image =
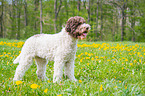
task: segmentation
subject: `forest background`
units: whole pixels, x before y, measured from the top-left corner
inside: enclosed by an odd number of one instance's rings
[[[145,42],[145,0],[0,0],[0,38],[17,39],[25,39],[35,34],[43,33],[52,34],[60,32],[62,28],[62,26],[64,27],[68,18],[72,17],[73,16],[81,16],[85,18],[86,22],[90,24],[91,26],[91,30],[88,36],[87,40],[90,41],[128,41],[141,42]]]

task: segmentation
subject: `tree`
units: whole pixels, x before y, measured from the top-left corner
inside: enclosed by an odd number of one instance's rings
[[[58,0],[56,0],[55,0],[54,7],[55,12],[54,25],[54,29],[56,34],[57,28],[56,23],[58,15],[60,11],[62,4],[62,0],[59,0],[60,1],[59,5],[58,7],[57,2]]]
[[[42,34],[43,27],[42,22],[42,0],[40,0],[40,34]]]
[[[4,12],[3,8],[4,4],[3,5],[4,1],[5,0],[2,0],[1,4],[2,2],[1,6],[1,10],[0,21],[0,38],[4,37],[3,36],[3,10]]]

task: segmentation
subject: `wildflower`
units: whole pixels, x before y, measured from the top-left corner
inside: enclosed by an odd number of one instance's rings
[[[89,66],[89,63],[86,64]]]
[[[124,68],[125,67],[122,67],[122,71]]]
[[[1,58],[3,55],[0,55]]]
[[[125,61],[128,61],[128,59],[125,59]]]
[[[107,61],[111,61],[109,58]]]
[[[47,93],[48,89],[47,88],[43,91],[46,93]]]
[[[98,58],[98,56],[94,56],[97,58]]]
[[[82,83],[82,80],[79,80],[79,83]]]
[[[47,82],[50,83],[49,79]]]
[[[114,88],[118,88],[116,85]]]
[[[121,83],[121,81],[118,82]]]
[[[84,60],[82,59],[79,61],[82,62]]]
[[[10,55],[11,55],[11,53],[7,53]]]
[[[93,56],[91,60],[93,61],[94,60]]]
[[[5,55],[5,57],[10,57],[7,55]]]
[[[90,59],[90,57],[86,57],[86,59]]]
[[[133,63],[130,63],[130,66],[133,66]]]
[[[88,55],[89,56],[91,56],[90,52]]]
[[[142,62],[140,58],[139,60],[140,64]]]
[[[78,55],[78,57],[81,57],[81,55]]]
[[[23,83],[22,81],[16,81],[16,85],[19,85]]]
[[[127,89],[127,86],[125,86],[125,89]]]
[[[30,87],[33,89],[38,89],[36,88],[41,87],[36,84],[32,84]]]
[[[60,94],[58,95],[56,96],[63,96]]]
[[[101,93],[103,91],[103,87],[101,83],[100,90]]]

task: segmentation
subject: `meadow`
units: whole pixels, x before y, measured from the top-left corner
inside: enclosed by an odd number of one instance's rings
[[[53,75],[53,61],[49,62],[47,66],[47,70],[46,74],[49,79],[48,81],[42,81],[37,78],[35,60],[29,70],[25,74],[22,81],[13,82],[13,78],[16,68],[18,64],[13,64],[14,59],[20,54],[24,41],[10,40],[4,39],[0,39],[0,95],[3,96],[59,96],[86,96],[84,95],[91,96],[145,96],[145,43],[122,42],[91,42],[79,41],[78,46],[75,63],[75,77],[79,80],[76,82],[70,82],[67,78],[63,77],[63,81],[59,83],[52,83]]]

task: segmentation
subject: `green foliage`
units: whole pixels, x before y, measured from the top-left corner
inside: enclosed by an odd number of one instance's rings
[[[143,96],[145,93],[144,85],[145,86],[144,80],[145,81],[144,75],[145,71],[144,66],[145,68],[145,43],[121,42],[106,42],[108,43],[100,42],[94,42],[96,43],[91,42],[79,41],[78,45],[78,50],[76,54],[75,67],[75,77],[79,80],[76,82],[72,82],[63,77],[63,81],[60,83],[52,83],[53,75],[53,61],[49,62],[47,66],[46,75],[49,79],[48,81],[42,81],[37,78],[36,73],[37,68],[34,61],[30,69],[26,72],[24,77],[22,81],[13,82],[13,78],[17,65],[18,64],[13,64],[14,59],[18,56],[23,45],[24,41],[9,40],[5,39],[0,39],[0,74],[1,72],[0,79],[0,92],[1,96],[5,96],[12,95],[10,96],[27,95],[32,96],[44,95],[42,96],[55,95],[61,96],[68,95],[72,95],[72,96],[76,95],[80,96],[84,95],[95,96],[107,96],[111,95],[120,96],[131,96],[138,95]]]
[[[127,8],[123,11],[126,15],[125,33],[124,40],[127,41],[131,41],[134,36],[135,40],[136,41],[140,41],[144,42],[145,40],[145,24],[144,20],[145,15],[144,4],[144,0],[128,0],[122,1],[118,0],[108,1],[103,0],[103,1],[99,0],[95,1],[96,0],[80,0],[80,10],[78,10],[78,0],[63,0],[56,22],[57,32],[60,32],[61,28],[65,26],[66,22],[70,17],[75,16],[81,16],[85,18],[87,24],[88,22],[92,27],[91,28],[90,34],[88,38],[90,38],[89,41],[96,41],[96,38],[99,42],[100,40],[105,41],[120,41],[121,39],[122,7],[125,1],[126,7]],[[0,5],[0,14],[4,13],[3,18],[1,23],[0,21],[0,26],[2,26],[0,29],[0,33],[1,37],[12,39],[25,39],[35,34],[39,34],[40,32],[40,7],[39,0],[25,0],[27,4],[27,8],[25,11],[25,5],[26,7],[24,0],[11,0],[16,2],[13,3],[17,3],[19,4],[15,4],[15,6],[10,3],[8,3],[8,0],[3,0],[3,2],[4,6]],[[54,4],[54,0],[42,0],[43,21],[43,33],[52,34],[56,33],[55,32],[54,23],[55,15]],[[57,9],[59,8],[59,4],[60,4],[59,0],[57,0]],[[27,25],[25,25],[25,18],[27,18]],[[133,24],[133,20],[135,22],[134,27],[130,25]],[[20,18],[18,18],[18,12],[20,12]],[[17,24],[20,19],[20,25]],[[19,32],[18,27],[19,25],[20,30],[20,34]],[[89,22],[88,21],[88,15],[89,17],[90,15]],[[90,9],[88,9],[89,7],[89,3],[90,5]],[[2,6],[4,9],[6,10],[2,10]],[[98,17],[98,22],[97,20]]]

